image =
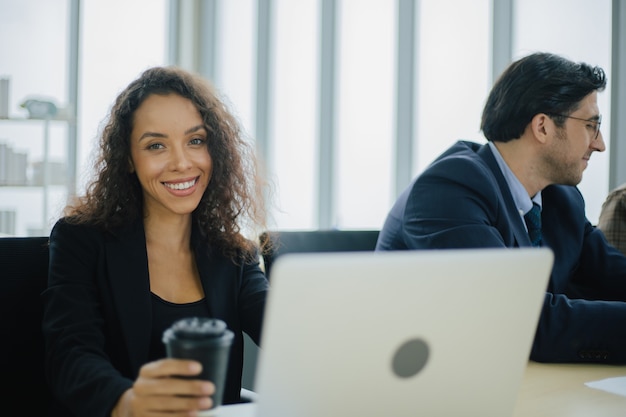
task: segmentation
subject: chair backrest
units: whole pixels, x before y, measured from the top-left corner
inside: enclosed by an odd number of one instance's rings
[[[333,230],[279,231],[266,231],[259,237],[262,242],[271,239],[272,249],[264,255],[263,259],[266,275],[270,279],[272,265],[276,258],[287,253],[332,252],[374,251],[379,233],[379,230]],[[244,365],[242,379],[243,387],[253,390],[257,364],[258,348],[248,336],[244,334]]]
[[[42,310],[41,293],[47,285],[48,265],[48,237],[1,237],[0,242],[0,330],[2,336],[0,347],[0,369],[4,384],[0,394],[3,410],[28,410],[28,415],[46,416],[50,401],[51,395],[46,383],[44,373],[44,344],[41,330]]]
[[[288,253],[323,252],[341,252],[364,251],[374,251],[379,233],[378,230],[331,230],[285,231],[267,231],[261,235],[261,241],[266,241],[270,239],[272,243],[272,250],[264,256],[264,260],[266,275],[270,278],[272,262],[279,256]]]

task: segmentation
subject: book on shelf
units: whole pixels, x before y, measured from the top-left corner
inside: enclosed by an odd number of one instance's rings
[[[14,150],[10,145],[0,142],[0,185],[17,186],[27,185],[28,183],[27,171],[28,167],[28,154],[25,152],[19,152]]]

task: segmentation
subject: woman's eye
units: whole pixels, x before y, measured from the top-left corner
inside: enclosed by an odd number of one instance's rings
[[[205,139],[201,138],[195,138],[190,141],[191,146],[192,145],[201,145],[205,143],[206,142]]]
[[[151,150],[155,150],[164,148],[164,146],[160,143],[154,143],[147,146],[147,149]]]

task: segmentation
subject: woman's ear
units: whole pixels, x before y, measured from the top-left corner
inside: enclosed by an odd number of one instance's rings
[[[129,173],[134,173],[135,171],[134,165],[132,160],[133,159],[129,157],[128,160]]]

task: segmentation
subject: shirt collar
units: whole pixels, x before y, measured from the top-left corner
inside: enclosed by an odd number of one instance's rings
[[[519,212],[522,216],[530,210],[535,202],[537,204],[541,207],[542,205],[541,190],[531,199],[522,184],[509,167],[505,161],[497,148],[491,140],[488,144],[506,181],[514,201]]]

